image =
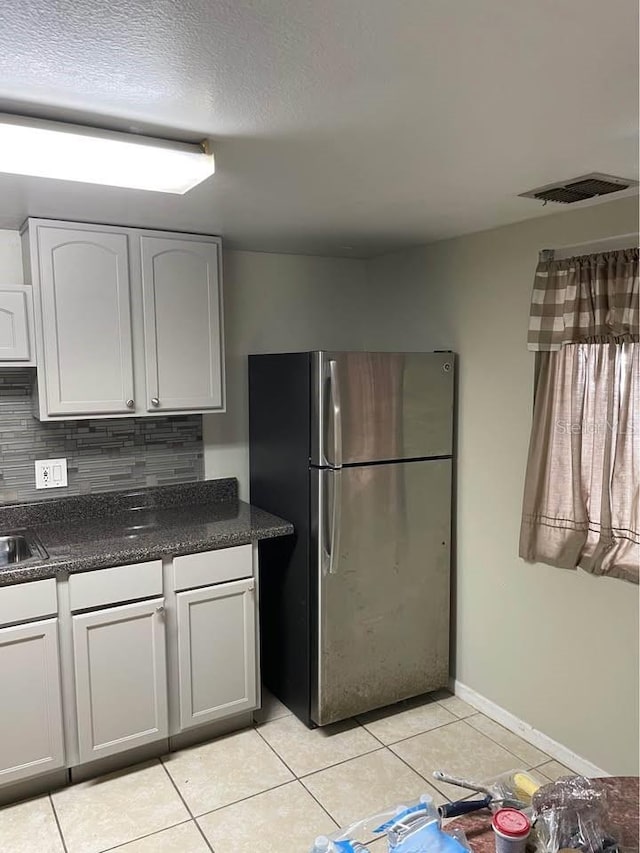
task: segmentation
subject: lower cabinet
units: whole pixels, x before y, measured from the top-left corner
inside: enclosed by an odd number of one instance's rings
[[[176,598],[178,647],[180,728],[184,730],[211,721],[255,709],[257,695],[256,644],[255,582],[253,578],[177,593]]]
[[[167,690],[164,609],[163,598],[158,598],[140,603],[128,604],[72,616],[78,729],[79,758],[81,762],[87,762],[152,742],[168,736]]]
[[[182,731],[253,711],[258,701],[256,584],[251,545],[178,557],[168,566],[159,560],[72,574],[65,587],[50,579],[0,587],[0,788],[60,769],[78,766],[163,740]],[[63,694],[68,718],[63,720]]]
[[[0,786],[64,767],[65,762],[61,698],[57,618],[53,618],[0,629]]]

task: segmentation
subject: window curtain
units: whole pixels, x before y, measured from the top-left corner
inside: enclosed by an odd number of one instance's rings
[[[525,485],[520,542],[520,557],[566,568],[580,567],[593,573],[614,576],[638,583],[640,564],[640,337],[638,250],[629,250],[541,263],[536,273],[531,307],[529,347],[538,351],[538,370],[532,429]]]
[[[546,260],[539,263],[536,271],[532,296],[529,325],[528,348],[535,351],[558,351],[564,344],[577,343],[639,342],[640,321],[640,290],[638,280],[638,249],[628,249],[561,260]]]

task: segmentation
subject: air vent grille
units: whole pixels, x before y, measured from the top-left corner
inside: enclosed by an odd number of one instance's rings
[[[638,181],[594,173],[565,181],[552,184],[522,193],[520,197],[532,198],[546,202],[550,201],[565,204],[570,204],[600,196],[621,191],[638,185]]]
[[[568,187],[562,186],[540,191],[533,194],[534,198],[545,201],[551,201],[568,204],[594,197],[595,193],[591,194],[576,191]]]

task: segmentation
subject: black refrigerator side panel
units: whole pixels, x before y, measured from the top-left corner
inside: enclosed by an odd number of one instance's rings
[[[308,353],[249,356],[250,484],[252,503],[293,523],[295,535],[278,539],[264,540],[259,543],[261,658],[263,683],[305,723],[310,723],[310,687],[311,681],[310,637],[311,631],[309,550],[310,546],[309,525],[310,358]]]

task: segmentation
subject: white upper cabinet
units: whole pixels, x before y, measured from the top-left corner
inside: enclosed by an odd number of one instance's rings
[[[0,365],[5,364],[19,366],[29,366],[35,364],[34,355],[34,347],[32,337],[32,321],[31,288],[23,285],[1,285],[0,290]]]
[[[36,326],[38,407],[36,415],[43,419],[137,416],[191,412],[224,411],[224,371],[220,239],[214,237],[156,232],[130,228],[29,219],[23,233],[26,275],[31,271]]]
[[[43,371],[45,376],[47,409],[51,415],[123,414],[132,409],[133,381],[131,303],[127,235],[121,233],[73,230],[69,228],[38,228],[38,249],[40,284],[40,304],[42,311]]]
[[[223,403],[219,261],[219,245],[171,237],[153,237],[141,236],[141,247],[147,395],[146,405],[148,410],[207,410],[222,409]]]

